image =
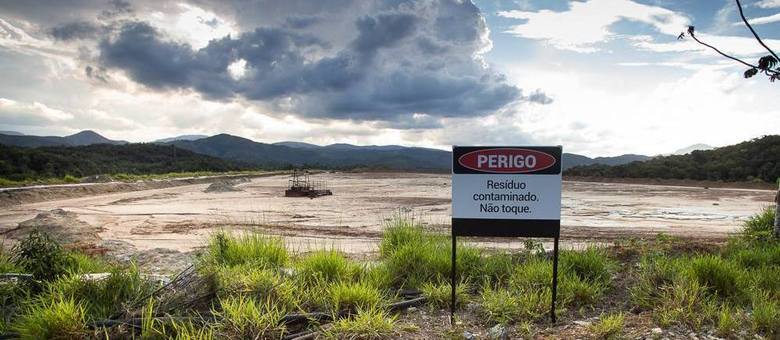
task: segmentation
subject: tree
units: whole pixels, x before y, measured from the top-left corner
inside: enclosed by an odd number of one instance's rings
[[[702,41],[696,37],[694,26],[689,26],[687,30],[688,35],[698,43],[711,49],[723,56],[738,62],[749,67],[744,73],[744,78],[750,78],[760,73],[765,75],[769,78],[770,82],[780,79],[780,66],[779,62],[780,58],[775,52],[764,43],[745,16],[740,0],[735,0],[741,19],[761,46],[763,46],[770,54],[760,58],[757,64],[752,64],[744,61],[736,57],[726,54],[715,47]],[[776,238],[780,238],[780,179],[778,179],[778,190],[775,200],[776,204],[774,228]],[[678,36],[678,40],[685,38],[685,31]]]
[[[719,54],[727,58],[749,67],[744,73],[744,78],[750,78],[760,73],[767,76],[771,82],[780,79],[780,57],[770,48],[764,43],[745,16],[740,0],[735,0],[737,7],[738,7],[741,19],[761,46],[767,50],[770,54],[760,58],[756,64],[753,64],[728,54],[709,44],[702,41],[696,36],[694,26],[689,26],[686,33],[696,42],[713,50]],[[678,39],[684,39],[686,35],[685,31],[678,36]]]

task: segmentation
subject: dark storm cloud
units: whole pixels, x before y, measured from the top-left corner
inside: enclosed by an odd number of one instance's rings
[[[396,127],[435,126],[437,117],[466,117],[490,114],[513,102],[524,100],[539,103],[549,103],[549,98],[539,91],[524,98],[519,88],[508,84],[503,76],[483,66],[477,54],[487,45],[487,29],[477,7],[468,1],[357,1],[346,7],[358,13],[341,12],[307,2],[266,3],[268,12],[276,13],[275,23],[244,30],[241,34],[213,40],[205,47],[195,50],[189,45],[171,40],[149,24],[141,21],[125,22],[116,32],[99,43],[101,66],[122,70],[136,82],[158,89],[192,89],[210,99],[244,98],[282,105],[305,117],[385,121]],[[245,73],[235,79],[228,70],[229,65],[240,60],[246,63]],[[427,118],[418,122],[408,121],[412,116]],[[332,1],[339,4],[350,3],[345,0]]]
[[[549,104],[553,102],[553,99],[551,98],[543,92],[541,90],[537,89],[529,95],[527,96],[527,100],[534,103],[541,104]]]
[[[95,24],[83,21],[76,21],[54,27],[50,30],[50,34],[55,38],[59,40],[87,39],[96,38],[98,33],[100,32],[100,28]]]
[[[356,25],[359,33],[358,37],[354,42],[355,50],[360,53],[372,53],[382,47],[390,47],[409,35],[413,30],[418,18],[410,14],[405,14],[393,13],[391,14],[382,14],[375,17],[364,17],[357,20]]]

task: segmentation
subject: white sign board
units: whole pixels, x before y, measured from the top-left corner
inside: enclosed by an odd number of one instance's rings
[[[453,233],[457,235],[490,236],[558,236],[560,228],[561,194],[561,147],[453,147],[452,203]]]

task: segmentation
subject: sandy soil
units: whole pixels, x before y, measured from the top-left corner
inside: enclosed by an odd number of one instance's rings
[[[305,250],[315,247],[335,247],[351,253],[368,253],[375,251],[384,223],[397,214],[416,219],[436,229],[446,230],[450,214],[450,175],[399,173],[324,173],[312,176],[312,180],[324,181],[335,194],[314,199],[282,197],[288,177],[279,175],[230,183],[231,190],[208,190],[209,182],[128,192],[96,193],[88,196],[11,205],[0,208],[0,232],[4,239],[16,239],[31,227],[40,226],[62,230],[74,229],[79,233],[92,230],[109,250],[119,246],[141,252],[189,252],[203,245],[209,234],[221,228],[240,230],[259,230],[284,236],[292,248]],[[616,238],[652,236],[660,232],[683,237],[720,240],[736,229],[744,219],[772,202],[774,192],[769,190],[711,188],[565,181],[563,187],[562,216],[562,241],[572,248],[587,242],[608,242]],[[505,240],[475,240],[489,247],[522,247],[522,242],[509,243]]]

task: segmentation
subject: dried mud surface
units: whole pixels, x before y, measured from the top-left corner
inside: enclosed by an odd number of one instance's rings
[[[335,195],[313,199],[283,197],[288,177],[281,175],[230,181],[228,190],[207,191],[213,182],[225,183],[222,178],[141,190],[95,190],[94,185],[72,188],[70,197],[60,188],[52,188],[55,194],[47,193],[45,188],[28,189],[36,194],[19,190],[3,193],[6,200],[21,202],[0,208],[0,242],[13,242],[35,226],[50,230],[64,243],[90,244],[104,252],[128,256],[140,254],[161,254],[161,261],[187,261],[203,245],[210,234],[222,228],[239,232],[254,230],[283,236],[291,248],[302,251],[325,247],[336,248],[357,256],[375,253],[385,222],[398,214],[418,220],[432,229],[447,232],[450,216],[450,176],[441,174],[397,173],[322,173],[311,176],[313,180],[325,182]],[[774,192],[770,190],[714,188],[564,181],[562,200],[562,242],[566,248],[630,237],[645,238],[661,233],[700,240],[722,241],[749,216],[772,203]],[[504,239],[471,239],[476,243],[489,248],[523,247],[522,243]]]

